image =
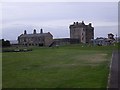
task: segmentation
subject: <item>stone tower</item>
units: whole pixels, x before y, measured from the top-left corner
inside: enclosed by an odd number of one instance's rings
[[[78,40],[82,43],[90,43],[92,38],[93,40],[94,38],[94,28],[93,28],[91,23],[90,23],[87,25],[84,24],[84,21],[80,22],[82,23],[76,22],[75,22],[71,25],[69,26],[70,30],[70,38],[75,39],[80,39]]]

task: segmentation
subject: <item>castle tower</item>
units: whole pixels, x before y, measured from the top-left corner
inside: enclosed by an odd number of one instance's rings
[[[90,43],[92,38],[93,40],[94,38],[94,28],[93,28],[91,23],[90,23],[87,25],[86,26],[83,20],[82,22],[78,23],[79,22],[74,22],[73,24],[69,26],[70,30],[70,38],[75,39],[80,39],[78,40],[82,43]]]

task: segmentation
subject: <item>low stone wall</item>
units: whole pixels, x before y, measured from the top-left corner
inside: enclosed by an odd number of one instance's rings
[[[61,38],[59,39],[54,39],[55,44],[58,45],[65,45],[72,44],[76,44],[80,43],[79,39],[75,39],[67,38]]]

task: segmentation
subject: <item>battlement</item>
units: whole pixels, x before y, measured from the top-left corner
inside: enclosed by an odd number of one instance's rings
[[[92,25],[92,23],[89,23],[87,26],[84,22],[84,21],[80,22],[73,22],[73,24],[69,26],[69,28],[73,28],[80,27],[89,27],[93,28]]]

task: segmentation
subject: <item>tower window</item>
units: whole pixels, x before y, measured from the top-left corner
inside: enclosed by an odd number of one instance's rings
[[[85,37],[82,37],[82,41],[84,38]]]
[[[26,42],[26,39],[24,39],[24,42]]]

